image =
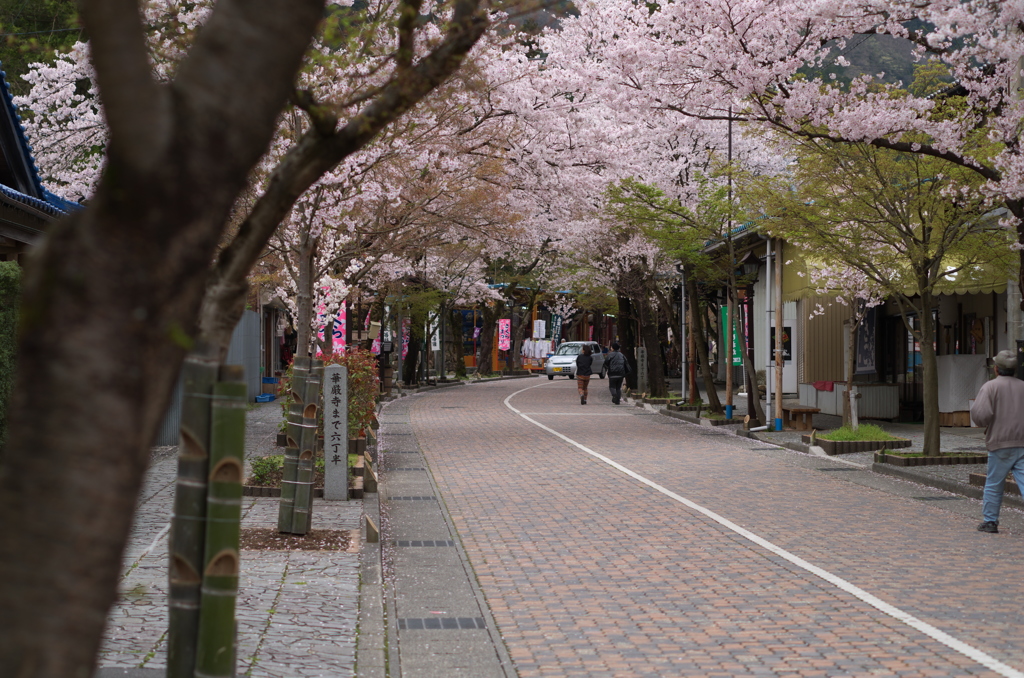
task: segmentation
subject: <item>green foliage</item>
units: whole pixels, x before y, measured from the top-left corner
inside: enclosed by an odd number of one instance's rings
[[[955,278],[960,287],[975,277],[1002,268],[998,275],[1008,277],[1014,258],[1009,248],[1009,232],[984,216],[992,207],[980,188],[983,180],[972,171],[929,156],[880,149],[864,144],[837,144],[804,141],[793,146],[799,157],[790,177],[761,187],[760,198],[766,213],[775,216],[764,225],[773,235],[781,236],[815,254],[815,265],[846,266],[858,271],[910,309],[918,295],[938,293]]]
[[[277,486],[283,473],[284,455],[271,455],[264,457],[254,457],[249,460],[250,468],[249,484],[256,486]],[[314,460],[314,472],[324,473],[325,469],[325,457],[319,453]]]
[[[942,62],[936,59],[932,59],[914,65],[914,78],[908,89],[911,94],[920,97],[924,97],[934,94],[947,88],[951,85],[954,79],[948,67]]]
[[[856,430],[848,426],[844,426],[817,437],[835,442],[842,441],[889,441],[898,439],[876,425],[870,424],[860,424]]]
[[[379,393],[378,363],[376,356],[364,349],[354,348],[343,354],[335,354],[325,357],[325,365],[344,365],[348,371],[348,438],[356,438],[361,431],[368,430],[375,417],[376,404]]]
[[[13,384],[16,361],[16,345],[17,323],[20,296],[21,270],[16,262],[0,262],[0,446],[6,438],[6,416],[7,406]]]
[[[669,258],[683,263],[691,273],[706,282],[726,279],[726,274],[720,267],[721,262],[705,253],[705,245],[709,240],[726,236],[731,217],[735,222],[738,215],[729,198],[727,185],[721,179],[723,169],[713,174],[697,174],[693,180],[697,185],[697,206],[692,209],[667,196],[659,189],[631,178],[609,188],[606,195],[606,213],[625,226],[637,228],[650,240],[659,246]]]
[[[20,77],[27,72],[30,63],[51,60],[55,51],[68,51],[76,40],[84,39],[78,24],[76,0],[0,0],[0,64],[7,75],[8,84],[15,95],[27,94],[29,85]]]
[[[282,472],[284,455],[272,455],[265,457],[258,457],[250,459],[250,468],[251,470],[250,479],[251,484],[259,486],[270,485],[274,474]]]

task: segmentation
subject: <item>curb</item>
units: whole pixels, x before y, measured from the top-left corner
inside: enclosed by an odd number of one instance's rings
[[[898,478],[974,499],[983,500],[983,488],[975,487],[911,472],[899,467],[895,467],[885,464],[873,463],[870,469],[876,473]],[[1024,509],[1024,499],[1004,492],[1002,504]]]
[[[885,464],[872,463],[870,467],[864,468],[876,474],[896,478],[973,499],[981,500],[983,496],[983,488],[977,487],[922,474]],[[789,443],[781,444],[758,437],[756,433],[740,429],[732,431],[733,435],[750,439],[757,440],[766,444],[810,455],[811,451],[808,445],[801,443]],[[1024,498],[1004,493],[1002,504],[1019,508],[1024,508]],[[663,410],[662,414],[693,424],[699,425],[692,416],[688,418],[680,415],[685,413]]]

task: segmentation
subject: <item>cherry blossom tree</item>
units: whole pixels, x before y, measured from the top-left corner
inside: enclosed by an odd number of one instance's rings
[[[100,177],[85,209],[54,226],[26,269],[18,371],[10,410],[11,434],[0,458],[0,517],[11,527],[0,542],[0,595],[7,604],[0,628],[0,666],[18,676],[89,675],[94,667],[105,615],[115,597],[120,562],[153,440],[184,355],[201,325],[210,358],[220,354],[216,331],[232,328],[246,290],[245,279],[270,236],[298,198],[323,175],[366,144],[453,73],[490,23],[477,0],[456,0],[449,9],[410,0],[395,3],[392,48],[384,54],[370,89],[337,105],[325,105],[312,93],[295,93],[295,77],[324,10],[323,0],[218,0],[167,76],[153,70],[152,50],[137,0],[82,0],[82,20],[89,37],[93,75],[86,85],[102,98],[107,134]],[[271,173],[267,187],[207,273],[223,239],[231,210],[276,131],[281,112],[291,97],[313,121]],[[433,9],[438,22],[422,24],[408,10]]]

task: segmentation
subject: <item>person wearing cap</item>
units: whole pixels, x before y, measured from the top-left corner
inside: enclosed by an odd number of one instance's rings
[[[983,385],[970,411],[971,417],[977,425],[986,427],[986,447],[989,453],[987,475],[983,498],[983,521],[977,528],[981,532],[998,533],[998,524],[1006,477],[1011,471],[1019,488],[1024,488],[1024,382],[1014,376],[1018,363],[1016,356],[1012,351],[1002,350],[993,359],[996,377]]]

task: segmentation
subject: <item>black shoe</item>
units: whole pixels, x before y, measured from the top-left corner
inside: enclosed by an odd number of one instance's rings
[[[998,522],[986,521],[978,525],[977,530],[981,532],[990,533],[998,533]]]
[[[584,396],[580,396],[580,399],[581,405],[585,405],[586,403],[586,399]]]
[[[616,405],[620,404],[620,401],[617,399],[613,399],[612,403]]]

